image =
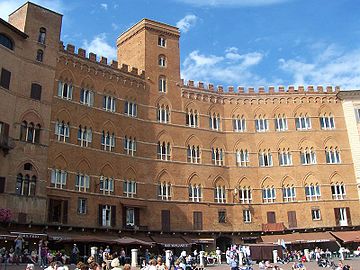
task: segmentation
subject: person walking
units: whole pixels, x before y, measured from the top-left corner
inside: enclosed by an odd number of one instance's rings
[[[73,247],[71,257],[71,264],[76,264],[78,262],[79,250],[76,244],[74,244]]]

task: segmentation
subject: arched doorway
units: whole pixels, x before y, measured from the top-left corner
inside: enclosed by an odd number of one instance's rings
[[[230,247],[232,243],[232,239],[229,237],[225,236],[221,236],[216,239],[216,247],[219,247],[220,250],[224,252],[226,251],[228,247]]]

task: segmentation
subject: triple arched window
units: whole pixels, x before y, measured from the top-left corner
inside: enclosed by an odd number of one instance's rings
[[[200,202],[202,199],[202,188],[200,184],[190,184],[189,187],[189,200],[193,202]]]
[[[68,142],[69,141],[70,127],[69,123],[62,121],[61,122],[58,120],[55,125],[55,134],[58,141]]]
[[[246,121],[244,117],[239,115],[235,116],[234,114],[233,119],[233,130],[236,132],[244,132],[246,129]]]
[[[199,123],[199,115],[197,110],[189,109],[187,109],[186,116],[186,125],[190,127],[198,127]]]
[[[158,141],[157,148],[157,157],[159,160],[163,160],[167,161],[171,160],[171,146],[169,142],[165,142],[165,141],[162,142]]]
[[[92,140],[92,129],[88,127],[80,125],[78,131],[78,139],[79,145],[83,147],[87,147],[91,144]]]
[[[326,159],[326,163],[331,164],[336,164],[341,163],[340,152],[338,148],[336,147],[326,147],[325,150]]]
[[[213,112],[215,113],[210,114],[209,121],[209,123],[210,129],[215,130],[220,130],[220,115],[221,114]]]
[[[241,167],[245,167],[249,165],[249,153],[247,149],[239,149],[241,150],[236,150],[236,162],[237,166]]]
[[[196,164],[200,163],[200,146],[190,145],[188,145],[187,152],[187,161],[190,163],[196,163]]]
[[[163,105],[158,105],[157,112],[157,120],[161,123],[169,123],[170,121],[170,109],[168,105],[162,104]]]
[[[33,172],[33,167],[31,163],[25,163],[23,169],[23,171],[17,175],[16,188],[16,193],[17,195],[26,196],[35,196],[36,190],[36,186],[37,178],[34,171]]]
[[[114,151],[115,145],[115,134],[108,131],[103,131],[102,133],[101,140],[101,144],[102,150],[109,151]]]
[[[171,188],[171,184],[168,182],[160,182],[158,186],[158,196],[160,200],[171,200],[171,192],[172,192]]]
[[[224,164],[224,156],[225,154],[222,148],[212,148],[212,163],[215,165],[219,166],[223,166]]]
[[[23,121],[21,125],[20,134],[20,140],[25,142],[34,143],[40,143],[40,134],[41,128],[40,124],[36,124],[36,125],[32,122],[28,123],[27,121]]]

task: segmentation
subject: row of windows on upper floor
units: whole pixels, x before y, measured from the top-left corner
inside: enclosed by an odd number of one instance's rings
[[[91,128],[84,126],[79,126],[77,135],[78,143],[81,147],[90,147],[93,141],[93,132]],[[102,131],[100,141],[102,150],[106,151],[115,152],[116,138],[115,134],[108,131]],[[36,136],[40,131],[34,127],[33,123],[27,126],[25,121],[22,126],[20,138],[24,141],[33,142],[37,142],[40,135]],[[157,146],[157,159],[167,161],[172,160],[172,147],[170,142],[158,141]],[[302,165],[306,165],[317,164],[317,155],[315,150],[311,147],[300,148],[300,159]],[[58,121],[55,125],[55,136],[58,141],[69,142],[70,134],[70,124]],[[338,147],[329,146],[325,148],[326,164],[337,164],[341,163],[340,151]],[[202,153],[199,145],[188,145],[187,150],[187,162],[196,164],[200,164]],[[273,154],[270,149],[261,149],[257,154],[260,167],[269,167],[273,166]],[[131,136],[126,136],[122,139],[124,153],[133,156],[137,153],[137,141],[135,137]],[[235,151],[236,165],[240,167],[246,167],[250,165],[250,152],[246,149],[239,149]],[[293,166],[292,153],[289,148],[278,149],[278,154],[279,166]],[[212,164],[219,166],[225,165],[225,151],[221,148],[211,148],[211,156]]]
[[[161,123],[170,123],[171,113],[169,106],[164,104],[157,104],[157,121]],[[301,114],[295,118],[295,125],[297,130],[308,130],[312,129],[311,120],[310,116],[307,114]],[[198,111],[190,109],[186,111],[185,120],[186,126],[193,127],[199,127],[199,121],[200,117]],[[247,132],[247,121],[244,116],[237,115],[233,115],[233,132]],[[334,117],[331,113],[322,115],[319,119],[321,128],[324,130],[328,130],[335,129],[335,122]],[[58,92],[58,96],[64,99],[72,100],[73,87],[70,84],[59,82]],[[87,89],[80,89],[80,103],[92,107],[94,104],[94,92]],[[261,115],[256,117],[255,122],[255,130],[258,132],[264,132],[269,131],[269,119]],[[274,120],[275,122],[275,131],[288,131],[288,118],[284,115],[276,115]],[[124,114],[133,117],[137,117],[138,107],[135,101],[125,101],[123,110]],[[102,108],[107,111],[116,112],[116,98],[105,95],[103,98]],[[209,128],[217,131],[221,130],[221,119],[220,114],[213,113],[209,117]]]
[[[244,204],[249,204],[253,203],[253,194],[254,190],[248,186],[240,186],[235,188],[231,191],[224,186],[220,185],[216,185],[212,188],[205,188],[200,184],[190,184],[188,187],[188,200],[194,202],[200,202],[204,201],[204,191],[213,189],[214,195],[214,202],[219,203],[227,203],[230,196],[237,200],[237,202]],[[116,194],[115,189],[115,179],[110,177],[100,176],[100,181],[98,184],[94,183],[95,187],[94,192],[98,192],[107,195],[112,195]],[[64,170],[53,169],[51,173],[51,186],[60,189],[66,189],[67,185],[68,173]],[[157,186],[157,198],[163,200],[174,200],[174,186],[169,182],[160,182],[156,184]],[[303,187],[305,198],[308,201],[317,201],[321,199],[321,186],[317,183],[310,183]],[[90,192],[91,178],[89,175],[78,173],[75,179],[75,190],[81,192]],[[127,197],[138,197],[137,181],[133,180],[121,180],[123,188],[121,193]],[[297,201],[296,190],[302,189],[293,185],[287,185],[280,188],[282,192],[282,202],[293,202]],[[277,202],[277,188],[273,186],[264,186],[261,189],[263,203],[272,203]],[[342,200],[346,199],[346,192],[344,183],[340,182],[330,184],[332,199],[337,200]],[[18,182],[24,181],[22,177]]]

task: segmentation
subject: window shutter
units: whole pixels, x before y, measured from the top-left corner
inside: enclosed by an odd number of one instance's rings
[[[2,86],[4,88],[9,90],[10,83],[11,79],[11,72],[3,68],[1,69],[0,86]]]
[[[134,222],[136,226],[139,226],[140,224],[140,209],[138,208],[134,208],[134,216],[135,214],[134,221],[136,222]]]
[[[48,221],[51,222],[53,221],[53,215],[52,217],[53,209],[53,204],[54,204],[52,199],[49,199],[48,204]]]
[[[111,226],[114,227],[116,226],[116,206],[111,206]]]
[[[351,218],[350,209],[349,207],[346,207],[346,214],[347,218],[348,226],[352,226],[352,222]]]
[[[90,106],[93,106],[94,102],[94,92],[90,91],[89,93],[90,97]]]
[[[275,212],[267,212],[267,222],[270,223],[276,223],[276,219]]]
[[[99,204],[98,213],[98,220],[99,226],[102,226],[102,215],[103,205]]]
[[[68,99],[72,100],[70,99],[72,99],[73,87],[72,85],[68,85]]]
[[[336,226],[340,226],[340,215],[339,211],[340,212],[339,208],[334,208],[335,221],[336,225]]]
[[[289,228],[296,228],[297,226],[296,211],[288,211],[288,220]]]
[[[67,224],[68,220],[68,201],[62,201],[63,213],[62,222],[63,224]]]
[[[170,210],[162,210],[161,213],[161,217],[162,231],[165,232],[169,232],[170,230]]]
[[[62,92],[63,84],[60,80],[58,83],[58,96],[61,97],[62,97]]]
[[[5,191],[5,182],[6,178],[4,177],[0,177],[0,193],[4,193]]]

